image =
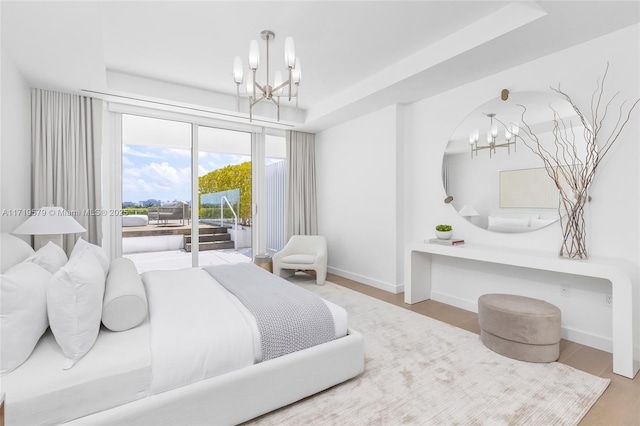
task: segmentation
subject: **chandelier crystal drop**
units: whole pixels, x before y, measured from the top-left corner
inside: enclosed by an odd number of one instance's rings
[[[269,45],[271,40],[275,39],[275,33],[269,30],[261,31],[261,36],[266,42],[266,75],[264,84],[259,84],[256,78],[257,71],[260,64],[260,57],[258,40],[250,40],[248,61],[251,77],[246,84],[246,92],[242,94],[240,88],[244,81],[244,70],[241,56],[235,56],[233,63],[233,77],[236,84],[237,108],[240,112],[240,97],[247,97],[249,101],[249,118],[252,122],[253,112],[253,107],[258,103],[264,100],[272,101],[277,106],[277,120],[280,121],[280,98],[286,98],[290,101],[295,97],[297,110],[299,87],[302,75],[300,59],[296,56],[294,42],[291,37],[286,37],[284,44],[284,54],[285,74],[288,79],[284,80],[282,71],[275,71],[272,84],[270,78]]]

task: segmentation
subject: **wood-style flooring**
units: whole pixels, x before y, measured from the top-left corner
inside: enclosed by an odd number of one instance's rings
[[[604,426],[631,425],[640,425],[640,373],[632,380],[612,373],[612,354],[563,339],[561,343],[560,362],[591,374],[610,379],[611,383],[580,423],[580,425],[599,425]],[[394,294],[351,280],[330,273],[326,279],[332,282],[392,304],[464,329],[479,334],[480,330],[477,321],[477,314],[432,300],[421,302],[411,305],[404,303],[404,293]]]

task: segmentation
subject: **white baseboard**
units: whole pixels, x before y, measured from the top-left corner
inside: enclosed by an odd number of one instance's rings
[[[369,285],[376,288],[390,292],[396,294],[400,293],[404,291],[404,284],[397,285],[380,281],[361,275],[352,273],[347,271],[332,267],[328,267],[328,272],[333,274]]]
[[[579,330],[567,327],[561,327],[561,335],[564,339],[587,346],[607,352],[612,353],[612,339],[606,337],[593,334]],[[432,300],[436,301],[477,313],[477,301],[473,301],[459,298],[437,292],[432,292],[431,296]]]

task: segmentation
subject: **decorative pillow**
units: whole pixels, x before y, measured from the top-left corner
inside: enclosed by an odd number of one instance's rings
[[[43,268],[34,263],[28,262],[21,262],[2,274],[0,280],[0,327],[1,331],[0,352],[0,374],[5,374],[21,365],[30,356],[38,341],[48,326],[46,299],[46,288],[52,274]]]
[[[100,325],[105,284],[105,274],[102,267],[93,250],[84,250],[79,254],[72,256],[68,263],[52,276],[48,286],[46,295],[48,316],[51,329],[66,358],[62,369],[69,369],[74,365],[91,349],[98,335]]]
[[[496,226],[500,226],[519,227],[524,228],[529,227],[530,222],[530,218],[506,218],[502,217],[488,216],[489,227]]]
[[[79,238],[75,245],[73,250],[68,259],[72,259],[73,257],[78,255],[85,250],[91,250],[99,261],[106,276],[108,272],[109,268],[109,260],[104,250],[99,246],[90,243],[86,241],[81,238]]]
[[[141,324],[147,316],[148,308],[145,289],[134,263],[129,258],[120,258],[112,261],[106,281],[102,315],[102,323],[109,329],[113,331],[124,331],[135,327]]]
[[[34,263],[42,267],[51,273],[55,273],[63,266],[67,263],[68,259],[63,249],[51,241],[39,249],[25,261]]]
[[[501,211],[495,211],[497,212],[492,212],[490,216],[493,217],[503,218],[508,219],[535,219],[539,218],[540,215],[536,213],[508,213]]]
[[[4,273],[33,254],[34,254],[33,248],[25,241],[13,235],[6,233],[1,233],[0,238],[0,273]]]
[[[488,219],[488,225],[487,230],[504,233],[518,233],[530,231],[529,225],[530,223],[530,219],[511,219],[499,217],[489,216]]]

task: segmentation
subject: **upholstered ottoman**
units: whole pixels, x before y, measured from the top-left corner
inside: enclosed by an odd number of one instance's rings
[[[148,225],[148,215],[123,215],[122,218],[122,226],[125,227],[144,226]]]
[[[478,299],[478,319],[481,330],[481,339],[485,346],[498,353],[508,357],[524,361],[535,362],[549,362],[556,361],[559,357],[559,352],[561,313],[557,307],[545,301],[522,296],[505,294],[485,294]]]

